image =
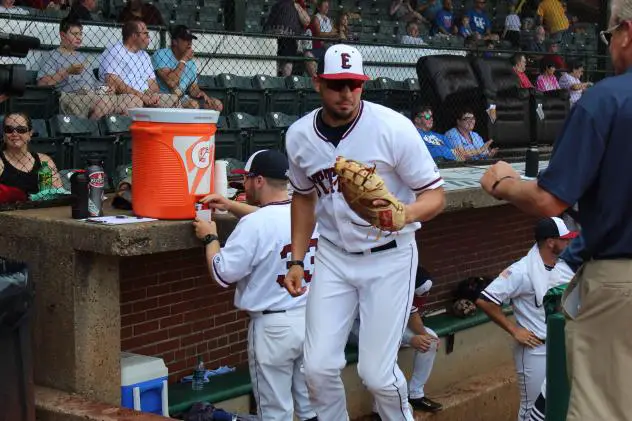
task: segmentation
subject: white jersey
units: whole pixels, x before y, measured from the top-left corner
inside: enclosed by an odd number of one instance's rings
[[[215,280],[224,288],[236,282],[236,289],[234,303],[236,307],[249,312],[258,312],[268,310],[286,310],[305,305],[308,293],[293,298],[283,287],[283,279],[287,272],[287,261],[292,260],[291,249],[290,201],[271,203],[252,213],[241,218],[222,249],[213,257],[212,268]],[[304,260],[305,268],[305,281],[310,282],[312,273],[317,242],[317,233],[315,232]]]
[[[528,276],[528,267],[525,257],[506,269],[490,284],[480,293],[492,302],[500,306],[511,303],[517,323],[522,327],[529,330],[542,340],[546,339],[547,331],[545,310],[544,305],[537,306],[535,289]],[[568,264],[559,258],[553,270],[556,271],[562,284],[568,284],[574,275]]]
[[[391,193],[406,205],[415,202],[417,194],[440,187],[443,183],[437,167],[424,143],[419,141],[419,133],[410,120],[397,112],[386,107],[366,101],[361,101],[358,115],[335,148],[318,129],[316,123],[318,108],[295,122],[288,130],[286,138],[286,148],[289,160],[289,178],[295,192],[305,194],[316,191],[318,195],[316,212],[320,235],[348,252],[360,252],[392,241],[393,237],[384,232],[379,236],[379,231],[360,218],[348,205],[338,187],[337,177],[334,171],[334,165],[337,155],[376,166],[376,171],[384,180]],[[417,222],[405,226],[398,234],[412,233],[422,225]]]

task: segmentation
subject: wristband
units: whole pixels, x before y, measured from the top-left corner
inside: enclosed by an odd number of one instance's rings
[[[297,265],[302,267],[303,269],[304,267],[304,262],[301,260],[292,260],[287,262],[287,269],[290,269],[292,266]]]
[[[215,241],[219,241],[219,239],[217,235],[211,234],[207,234],[202,240],[205,246],[210,244]]]
[[[492,187],[491,191],[493,192],[501,181],[502,181],[509,178],[515,178],[512,176],[504,176],[495,182],[492,186]]]
[[[185,64],[185,66],[187,62],[184,60],[179,60],[179,63]]]

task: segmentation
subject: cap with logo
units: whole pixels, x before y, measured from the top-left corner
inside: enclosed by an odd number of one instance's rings
[[[562,219],[557,217],[551,217],[539,220],[536,225],[534,232],[536,241],[544,240],[550,238],[572,239],[577,237],[580,234],[576,231],[570,231]]]
[[[197,40],[197,37],[193,35],[191,31],[187,26],[183,25],[177,25],[172,29],[171,34],[171,38],[174,39],[180,39],[188,41],[193,40]]]
[[[329,47],[326,51],[323,59],[319,61],[317,73],[321,79],[334,80],[348,79],[365,81],[371,79],[363,73],[363,63],[361,54],[356,48],[345,44],[337,44]]]
[[[251,155],[245,165],[244,170],[233,170],[232,173],[245,175],[249,177],[260,176],[268,178],[283,180],[288,180],[288,176],[289,164],[286,156],[281,152],[274,150],[260,150]]]

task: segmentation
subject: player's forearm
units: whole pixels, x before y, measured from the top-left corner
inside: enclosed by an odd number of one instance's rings
[[[554,196],[539,187],[536,181],[526,181],[508,178],[499,183],[493,193],[497,198],[508,201],[523,211],[538,216],[557,216],[570,206],[562,202]]]
[[[257,206],[253,206],[243,203],[235,201],[231,201],[229,205],[227,210],[234,215],[239,218],[240,218],[254,212],[259,209]]]
[[[476,302],[477,307],[481,309],[491,320],[502,328],[508,333],[513,336],[515,331],[516,331],[517,327],[512,321],[507,318],[503,312],[501,307],[495,304],[485,300],[479,298]]]
[[[408,324],[408,328],[416,335],[422,335],[426,333],[426,331],[420,314],[417,310],[417,312],[411,314],[409,318]]]
[[[206,245],[205,250],[207,265],[211,278],[215,281],[214,275],[213,266],[213,259],[216,254],[220,251],[220,245],[219,241],[214,241],[208,245]]]
[[[443,210],[445,206],[445,193],[443,188],[441,187],[436,189],[428,190],[417,196],[416,201],[406,207],[406,223],[417,222],[423,222],[431,220]]]
[[[305,195],[294,192],[291,205],[291,236],[292,240],[291,251],[293,260],[303,260],[308,249],[310,240],[314,230],[316,222],[315,217],[315,208],[317,197],[315,192]]]

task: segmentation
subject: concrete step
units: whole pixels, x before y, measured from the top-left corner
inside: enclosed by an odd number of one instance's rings
[[[428,397],[443,404],[443,410],[434,414],[416,411],[415,416],[415,421],[515,421],[519,405],[519,392],[516,386],[515,371],[513,365],[507,365],[496,368],[494,372],[466,379],[445,389],[443,392]],[[353,421],[372,421],[371,416],[364,416]]]

